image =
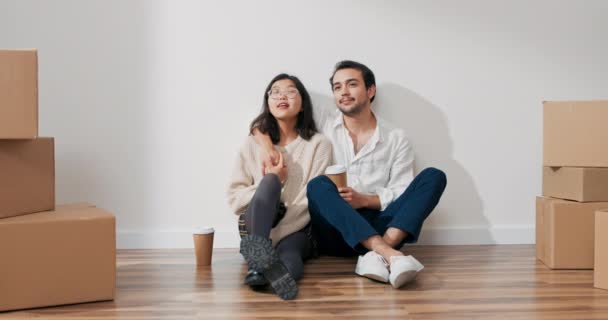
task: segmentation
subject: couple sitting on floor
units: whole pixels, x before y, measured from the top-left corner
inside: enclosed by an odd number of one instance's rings
[[[372,71],[364,65],[353,61],[341,61],[336,65],[330,81],[338,112],[324,115],[323,109],[316,109],[313,117],[313,107],[310,96],[298,78],[287,74],[279,74],[271,80],[264,94],[262,113],[250,124],[251,135],[240,149],[228,191],[229,205],[239,215],[240,251],[250,267],[244,282],[255,289],[270,285],[276,294],[287,300],[296,298],[298,292],[297,281],[302,277],[305,260],[318,255],[349,256],[360,255],[354,273],[382,282],[390,282],[393,287],[398,288],[413,280],[424,266],[411,255],[406,256],[399,250],[404,244],[416,242],[424,221],[436,206],[446,186],[446,175],[436,168],[427,168],[414,177],[413,167],[414,153],[403,131],[392,127],[372,112],[371,105],[376,93],[375,77]],[[324,173],[326,168],[335,163],[347,167],[348,187],[338,188]]]

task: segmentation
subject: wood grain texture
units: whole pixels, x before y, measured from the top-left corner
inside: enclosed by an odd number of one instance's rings
[[[502,245],[497,246],[416,246],[403,249],[408,254],[412,254],[426,266],[416,281],[401,290],[354,275],[355,259],[325,257],[310,261],[306,266],[304,279],[300,283],[300,294],[295,301],[284,302],[270,292],[254,292],[241,283],[247,266],[235,249],[215,250],[212,267],[196,268],[192,250],[118,250],[117,296],[115,301],[83,304],[0,313],[0,319],[18,319],[35,317],[39,319],[199,319],[305,318],[312,319],[346,318],[353,319],[608,319],[608,291],[593,288],[593,270],[550,270],[535,259],[534,245]]]

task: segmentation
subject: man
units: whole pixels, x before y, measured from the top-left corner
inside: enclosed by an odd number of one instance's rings
[[[359,257],[355,271],[359,275],[383,282],[390,282],[393,287],[398,288],[414,279],[423,266],[413,256],[405,256],[399,249],[403,244],[416,242],[424,221],[436,206],[446,186],[446,175],[436,168],[427,168],[414,178],[413,169],[413,151],[403,131],[393,127],[372,112],[371,105],[376,93],[375,77],[372,71],[363,64],[352,61],[342,61],[337,63],[330,81],[336,105],[340,113],[333,117],[317,113],[321,117],[316,119],[321,132],[329,138],[333,145],[334,163],[346,166],[349,187],[338,188],[325,176],[320,176],[310,181],[307,187],[307,194],[313,232],[320,254],[343,256],[364,255]],[[263,145],[271,162],[276,154],[268,138],[256,132],[257,140]]]

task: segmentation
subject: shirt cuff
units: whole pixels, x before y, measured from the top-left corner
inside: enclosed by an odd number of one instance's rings
[[[383,211],[393,202],[394,198],[393,192],[390,189],[386,188],[377,188],[376,193],[379,197],[381,208],[380,206],[380,211]]]

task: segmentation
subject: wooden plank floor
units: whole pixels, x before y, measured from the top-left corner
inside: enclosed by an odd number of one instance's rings
[[[589,270],[565,271],[551,271],[535,259],[534,247],[530,245],[502,245],[498,246],[416,246],[407,248],[405,252],[415,255],[426,267],[415,282],[400,290],[354,275],[354,259],[324,257],[307,263],[305,278],[301,282],[298,300],[286,302],[270,293],[253,292],[241,283],[246,268],[245,263],[235,249],[216,250],[212,267],[195,268],[192,250],[118,250],[117,296],[115,301],[72,305],[4,313],[0,313],[0,319],[14,319],[35,317],[41,319],[131,319],[300,318],[320,319],[335,318],[364,319],[597,319],[608,319],[608,291],[593,288],[593,272]]]

